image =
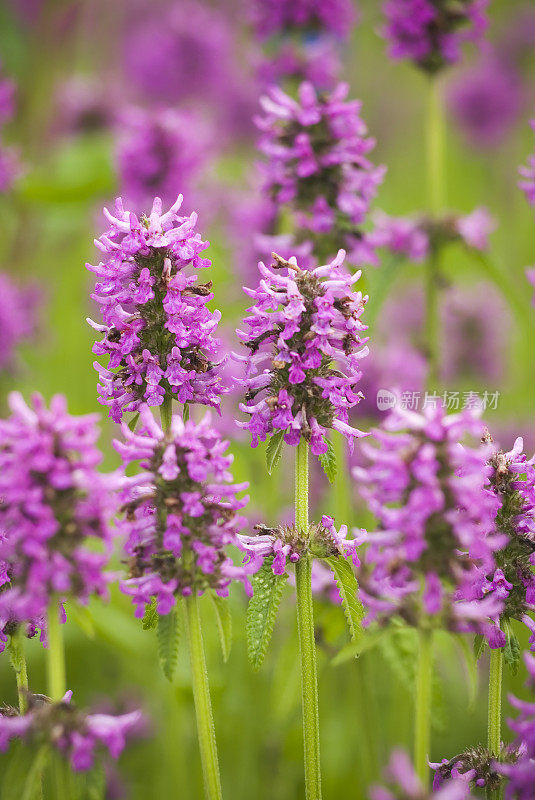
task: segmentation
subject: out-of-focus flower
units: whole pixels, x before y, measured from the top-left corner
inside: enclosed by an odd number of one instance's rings
[[[522,178],[519,184],[519,186],[524,192],[529,203],[533,206],[535,206],[535,153],[528,158],[528,162],[526,166],[520,167],[519,172]],[[529,123],[535,132],[535,118]]]
[[[33,338],[36,332],[37,324],[37,312],[41,299],[39,290],[37,286],[26,286],[20,287],[15,284],[10,276],[4,273],[0,273],[0,370],[10,370],[16,363],[16,348],[21,342]]]
[[[440,400],[435,407],[428,405],[421,414],[397,408],[384,422],[382,428],[374,431],[373,439],[361,448],[367,459],[365,466],[354,468],[353,473],[362,494],[379,523],[379,528],[368,536],[369,545],[360,580],[362,595],[370,610],[369,618],[384,622],[397,614],[410,625],[419,626],[425,619],[446,629],[486,631],[498,619],[503,607],[503,601],[496,591],[489,591],[482,600],[474,597],[473,582],[494,567],[494,552],[504,545],[505,538],[496,531],[495,520],[502,501],[492,490],[489,478],[491,470],[487,463],[491,449],[487,443],[473,448],[459,443],[468,436],[481,439],[485,428],[474,412],[467,410],[455,415],[446,415]]]
[[[460,777],[454,778],[437,791],[428,792],[422,785],[407,754],[402,750],[396,750],[392,752],[386,773],[388,788],[381,786],[373,786],[370,795],[371,800],[432,800],[467,800],[470,795],[469,783]]]
[[[95,362],[100,377],[99,402],[110,407],[110,417],[120,422],[124,411],[137,411],[143,402],[153,406],[161,405],[166,394],[182,403],[200,403],[217,407],[221,390],[218,370],[208,359],[217,351],[218,341],[214,336],[221,313],[208,311],[207,304],[212,298],[211,283],[197,284],[197,274],[186,275],[186,267],[196,269],[210,266],[210,261],[200,255],[208,245],[195,230],[197,216],[194,212],[188,217],[179,216],[182,195],[168,211],[162,214],[162,201],[156,197],[149,216],[140,218],[125,210],[120,198],[116,201],[115,215],[104,209],[111,228],[95,242],[106,259],[97,265],[86,265],[99,278],[92,297],[100,306],[104,324],[88,321],[94,329],[104,334],[104,338],[95,344],[93,350],[97,355],[109,354],[108,369]]]
[[[17,392],[8,396],[12,415],[0,423],[0,605],[0,637],[5,642],[5,634],[14,632],[19,624],[41,627],[53,595],[63,598],[73,597],[85,604],[91,594],[106,595],[108,579],[104,571],[110,557],[112,534],[107,522],[112,511],[110,478],[95,470],[102,457],[96,445],[98,434],[95,415],[75,417],[68,414],[64,396],[54,396],[48,409],[39,395],[33,397],[33,407],[27,406]],[[101,543],[100,552],[94,549],[95,542]]]
[[[57,117],[54,121],[54,130],[69,134],[92,133],[109,128],[114,123],[116,116],[116,109],[115,98],[107,83],[94,81],[90,76],[76,75],[60,84],[56,93]]]
[[[510,696],[509,701],[520,713],[516,719],[508,721],[509,726],[517,735],[516,745],[519,751],[519,757],[515,764],[496,764],[496,769],[507,778],[506,794],[507,800],[531,800],[535,783],[535,702],[529,702]],[[535,659],[532,654],[525,653],[524,658],[529,674],[529,682],[532,688],[535,681]]]
[[[452,779],[464,782],[468,786],[477,790],[485,789],[487,793],[499,792],[505,782],[495,756],[485,747],[480,745],[475,747],[471,747],[450,759],[444,759],[438,763],[429,764],[435,771],[433,782],[433,790],[437,791],[442,787],[449,786]],[[508,766],[516,763],[523,750],[515,745],[502,746],[500,754],[500,763]]]
[[[149,206],[155,196],[160,197],[164,206],[173,203],[181,190],[189,199],[189,203],[194,203],[195,189],[201,169],[206,163],[209,152],[209,133],[201,119],[192,112],[176,110],[172,108],[148,109],[129,107],[121,113],[117,127],[117,161],[121,193],[126,203],[139,211]]]
[[[320,36],[311,38],[294,37],[289,41],[285,39],[275,52],[269,52],[258,59],[257,73],[261,83],[267,87],[272,84],[280,84],[285,80],[309,81],[317,88],[327,89],[335,85],[341,70],[340,43],[329,36]]]
[[[375,254],[362,227],[385,172],[385,167],[373,165],[366,156],[376,143],[368,136],[366,127],[360,116],[361,104],[357,101],[346,101],[349,85],[340,83],[331,94],[318,95],[310,82],[303,82],[299,88],[297,101],[276,87],[272,87],[262,99],[263,115],[255,120],[261,132],[259,149],[266,157],[266,162],[260,165],[264,180],[264,190],[277,205],[289,208],[293,213],[297,227],[303,229],[309,237],[313,235],[319,258],[331,258],[342,243],[353,263],[376,262]]]
[[[238,512],[247,502],[249,498],[238,499],[239,495],[249,484],[233,484],[230,472],[232,457],[226,454],[228,445],[211,426],[208,416],[198,424],[173,416],[169,433],[164,433],[146,406],[140,412],[141,427],[134,433],[125,425],[121,426],[125,441],[113,441],[126,467],[133,462],[140,462],[143,471],[133,477],[123,477],[121,494],[124,516],[118,527],[126,536],[125,550],[129,558],[129,577],[121,583],[122,591],[131,596],[136,607],[136,616],[142,617],[146,606],[155,598],[159,614],[168,614],[176,602],[176,597],[212,589],[224,597],[232,580],[242,580],[248,590],[247,569],[234,566],[227,547],[234,545],[243,550],[237,535],[247,522]]]
[[[260,38],[265,39],[275,34],[288,33],[294,31],[314,33],[321,31],[327,31],[340,37],[347,36],[356,18],[356,7],[350,0],[255,0],[253,15],[257,33]]]
[[[486,147],[491,148],[500,144],[505,138],[518,120],[525,101],[525,93],[521,76],[495,55],[486,57],[474,66],[460,73],[448,89],[448,104],[469,144],[476,148]]]
[[[0,708],[0,750],[5,751],[12,740],[21,739],[27,744],[35,746],[52,745],[68,760],[75,771],[86,771],[91,769],[102,748],[114,758],[118,758],[126,744],[126,738],[138,729],[143,720],[141,712],[136,710],[126,714],[116,716],[102,713],[89,713],[78,708],[71,702],[72,692],[68,691],[60,702],[53,703],[42,695],[28,695],[28,711],[21,716],[14,708]]]
[[[361,272],[351,276],[343,269],[344,251],[340,251],[332,263],[310,270],[301,270],[294,257],[287,261],[274,254],[274,262],[269,269],[261,262],[259,268],[262,278],[257,289],[243,289],[254,303],[244,321],[249,330],[237,332],[240,340],[251,352],[246,356],[233,356],[246,363],[246,372],[242,384],[246,391],[246,398],[240,409],[251,416],[247,422],[238,422],[239,426],[251,431],[253,447],[277,431],[282,431],[288,444],[296,447],[302,437],[311,444],[312,453],[319,455],[327,451],[326,433],[329,428],[337,429],[352,443],[352,438],[364,436],[362,432],[348,425],[348,412],[359,402],[361,395],[355,388],[361,376],[359,361],[368,352],[361,334],[366,328],[360,319],[368,298],[352,289]]]
[[[7,146],[2,142],[0,142],[0,192],[8,191],[17,177],[22,173],[18,150],[13,147]],[[1,76],[0,81],[0,126],[4,126],[13,116],[15,108],[15,86],[14,82]],[[3,136],[3,132],[0,127],[0,136]]]
[[[386,22],[382,33],[389,43],[389,54],[392,59],[410,59],[428,73],[434,73],[446,66],[461,60],[461,45],[467,41],[480,42],[488,26],[488,20],[486,10],[490,0],[428,0],[388,0],[383,6]]]
[[[375,246],[385,248],[395,255],[402,256],[414,262],[421,262],[429,256],[429,235],[421,219],[416,217],[393,217],[378,209],[372,216],[374,227],[369,236]]]

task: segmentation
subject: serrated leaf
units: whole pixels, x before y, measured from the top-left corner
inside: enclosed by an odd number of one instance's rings
[[[477,657],[466,636],[462,634],[456,634],[455,639],[461,651],[469,682],[469,707],[473,708],[477,696],[478,688],[478,680]]]
[[[147,630],[154,629],[158,623],[158,619],[157,604],[156,598],[153,598],[150,604],[146,604],[144,615],[142,619],[142,626],[143,630]]]
[[[517,675],[521,654],[521,650],[519,642],[514,632],[513,631],[509,620],[503,620],[502,627],[506,638],[506,642],[504,648],[504,659],[510,670],[513,675]]]
[[[358,595],[358,583],[353,570],[350,564],[344,556],[326,558],[325,561],[333,571],[348,624],[351,637],[353,641],[357,641],[362,634],[362,621],[365,614],[364,609]]]
[[[158,650],[159,658],[163,673],[168,680],[172,681],[176,667],[178,656],[178,651],[180,632],[178,613],[176,607],[167,614],[158,616],[157,630]]]
[[[337,471],[337,465],[336,456],[333,443],[327,439],[323,439],[326,441],[328,448],[326,452],[318,456],[318,459],[326,476],[331,484],[335,482]]]
[[[378,646],[380,639],[387,635],[387,628],[382,628],[371,632],[367,630],[361,638],[357,641],[352,641],[345,645],[334,657],[331,662],[333,666],[337,666],[353,659],[357,658],[362,654],[373,649]]]
[[[221,647],[224,662],[227,662],[229,657],[232,643],[232,618],[228,602],[228,600],[219,596],[214,592],[210,592],[209,595],[213,605],[215,612]]]
[[[249,660],[254,670],[258,670],[263,663],[272,634],[277,613],[287,575],[274,575],[271,567],[274,557],[268,557],[259,571],[252,577],[253,595],[248,604],[246,627]]]
[[[284,431],[278,431],[272,435],[267,445],[266,452],[266,463],[268,472],[271,476],[273,470],[278,464],[281,458],[284,441]]]

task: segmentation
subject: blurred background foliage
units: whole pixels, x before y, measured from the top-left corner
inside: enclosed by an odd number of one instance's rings
[[[48,0],[36,3],[0,1],[0,56],[5,73],[17,81],[18,113],[9,130],[9,139],[20,148],[26,171],[10,193],[1,197],[2,231],[0,250],[2,269],[21,281],[37,281],[45,293],[38,338],[22,347],[18,368],[0,379],[2,409],[9,389],[66,394],[72,414],[98,410],[91,350],[94,337],[84,318],[94,312],[89,297],[92,281],[83,264],[96,258],[91,240],[105,229],[99,209],[113,201],[118,185],[114,164],[114,130],[58,131],[58,86],[75,75],[89,76],[98,86],[118,83],[113,102],[120,103],[125,80],[121,64],[121,29],[150,1]],[[143,631],[127,599],[114,589],[110,604],[93,603],[88,611],[71,612],[66,626],[68,682],[80,704],[142,705],[150,718],[149,734],[127,748],[117,766],[128,797],[202,797],[202,784],[187,660],[182,652],[173,685],[164,680],[158,664],[154,631]],[[223,664],[210,603],[205,609],[205,634],[224,790],[235,799],[286,800],[302,795],[302,751],[299,683],[292,590],[288,587],[265,666],[255,675],[247,663],[245,637],[245,595],[236,587],[231,596],[235,642],[228,662]],[[410,631],[365,641],[360,659],[342,656],[347,637],[341,608],[317,599],[317,629],[325,797],[365,798],[367,786],[378,778],[392,746],[411,744],[414,649]],[[527,123],[535,100],[533,94],[498,148],[469,146],[449,115],[446,168],[448,205],[465,213],[484,204],[499,221],[492,240],[492,255],[515,308],[506,317],[492,321],[506,343],[505,369],[499,387],[501,401],[489,421],[507,431],[503,444],[510,447],[514,435],[525,435],[529,448],[535,445],[530,293],[523,269],[533,260],[535,238],[532,211],[517,188],[517,167],[532,149],[532,133]],[[344,55],[352,95],[363,100],[363,115],[377,144],[373,159],[389,168],[376,205],[392,214],[407,214],[425,208],[424,120],[427,80],[408,64],[388,61],[380,35],[380,2],[360,0],[361,20]],[[480,686],[474,685],[457,641],[444,635],[437,640],[438,677],[434,694],[433,759],[438,760],[486,737],[486,661],[479,664]],[[253,452],[242,438],[234,443],[237,480],[250,480],[251,519],[272,524],[291,515],[293,455],[287,451],[274,478],[266,476],[263,446]],[[209,241],[216,306],[222,310],[224,327],[231,332],[246,307],[231,245],[217,216],[204,225],[201,213],[199,228]],[[232,203],[232,190],[242,185],[255,157],[253,137],[228,145],[210,167],[220,184],[216,204]],[[422,266],[405,264],[391,277],[372,267],[364,275],[373,311],[374,293],[387,290],[392,297],[421,278]],[[460,247],[451,247],[447,255],[445,273],[455,285],[489,284],[483,265],[474,264]],[[315,480],[315,507],[342,520],[341,499],[319,475]],[[525,3],[492,3],[491,41],[513,22]],[[29,667],[33,691],[45,691],[43,649],[36,640],[28,643]],[[245,15],[228,0],[215,5],[231,18],[241,44],[249,39]],[[119,466],[110,442],[116,431],[103,414],[101,443],[107,470]],[[0,662],[0,698],[9,704],[15,701],[15,683],[5,656]],[[355,526],[372,523],[356,496],[348,511]],[[520,695],[525,676],[506,674],[506,688]],[[245,48],[241,74],[254,86],[253,66]],[[524,62],[525,84],[533,86],[535,60]],[[0,757],[0,772],[8,768],[14,750]],[[239,234],[246,240],[252,233],[245,218]],[[450,387],[460,390],[486,388],[467,383]],[[485,288],[478,299],[485,306]],[[388,316],[380,324],[389,329]]]

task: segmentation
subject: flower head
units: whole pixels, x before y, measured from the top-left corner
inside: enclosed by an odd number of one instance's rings
[[[116,201],[115,216],[104,209],[111,229],[95,243],[104,255],[104,261],[87,267],[99,277],[92,297],[100,306],[104,324],[88,321],[94,329],[104,334],[103,339],[95,343],[93,350],[97,355],[109,355],[108,369],[95,362],[100,377],[99,402],[110,407],[111,418],[120,422],[124,411],[137,411],[143,403],[153,406],[161,405],[166,395],[183,403],[200,403],[217,407],[221,390],[217,368],[208,360],[217,351],[218,341],[214,336],[221,313],[208,310],[207,303],[212,298],[211,283],[197,284],[197,275],[185,272],[189,266],[194,270],[210,266],[210,261],[200,255],[207,245],[195,231],[196,213],[184,218],[178,215],[182,200],[181,195],[170,210],[163,214],[160,198],[155,198],[149,218],[126,212],[120,199]]]
[[[129,577],[121,583],[122,590],[133,598],[137,616],[143,616],[144,606],[155,598],[159,614],[168,614],[179,596],[212,589],[225,596],[232,579],[242,580],[247,586],[246,569],[234,566],[226,549],[234,544],[241,549],[237,534],[247,521],[237,513],[247,502],[248,498],[239,499],[237,495],[247,488],[247,484],[233,484],[229,469],[233,458],[225,453],[228,445],[211,426],[208,416],[198,424],[173,416],[170,431],[164,434],[146,406],[140,412],[141,427],[134,433],[126,425],[122,426],[125,442],[115,440],[114,445],[122,457],[125,466],[140,461],[142,472],[133,477],[123,477],[121,493],[124,516],[119,523],[119,528],[126,536],[125,550],[129,558]]]
[[[469,783],[459,777],[450,781],[441,789],[429,793],[422,785],[407,754],[402,750],[394,750],[391,755],[386,774],[388,781],[388,788],[381,786],[374,786],[370,794],[371,800],[432,800],[464,800],[470,796]]]
[[[61,598],[72,597],[86,603],[91,594],[105,595],[108,581],[103,571],[110,556],[112,534],[107,522],[111,509],[110,481],[95,470],[102,457],[95,444],[98,436],[95,415],[76,417],[68,415],[64,396],[54,396],[48,409],[39,395],[33,396],[33,407],[26,405],[19,393],[12,393],[8,399],[12,413],[8,419],[0,421],[0,573],[0,631],[12,633],[20,623],[41,627],[53,594]],[[99,541],[103,552],[88,548]]]
[[[250,416],[249,420],[238,425],[251,431],[253,447],[277,431],[283,432],[285,442],[296,447],[301,437],[310,442],[313,454],[319,455],[327,451],[326,430],[332,427],[351,439],[366,435],[348,425],[348,413],[361,399],[356,387],[361,375],[359,364],[361,358],[367,354],[367,348],[361,346],[368,340],[360,336],[366,328],[360,319],[368,298],[351,288],[360,276],[360,271],[351,277],[342,267],[345,251],[340,251],[333,263],[310,270],[300,270],[295,258],[286,261],[274,253],[274,262],[269,268],[260,262],[259,267],[262,278],[258,289],[245,289],[246,294],[255,301],[244,321],[248,331],[238,331],[239,340],[251,351],[247,356],[234,356],[246,363],[245,378],[241,381],[246,390],[246,400],[239,408]]]
[[[91,769],[98,753],[102,748],[114,758],[118,758],[126,744],[126,737],[136,733],[142,722],[142,715],[139,710],[117,716],[100,713],[89,713],[76,707],[71,701],[72,692],[68,691],[60,702],[54,703],[42,695],[28,695],[28,711],[20,716],[15,709],[7,707],[0,709],[0,751],[5,751],[12,739],[22,739],[25,743],[35,745],[52,745],[68,760],[75,771],[86,771]]]
[[[530,800],[533,794],[533,787],[535,783],[535,702],[525,701],[510,696],[509,701],[519,712],[517,719],[508,721],[509,726],[517,735],[516,743],[518,758],[514,764],[497,764],[495,769],[507,778],[506,800]],[[529,683],[533,689],[535,681],[535,659],[532,654],[526,653],[524,658],[529,674]]]
[[[264,114],[256,120],[262,133],[258,148],[268,158],[262,167],[265,190],[277,204],[287,205],[295,216],[298,227],[313,233],[321,252],[325,258],[332,256],[341,243],[348,250],[350,259],[358,263],[375,260],[362,227],[386,168],[373,166],[367,156],[376,142],[368,137],[366,127],[360,116],[361,104],[357,101],[346,101],[349,85],[340,83],[331,94],[318,95],[310,82],[300,84],[297,101],[274,86],[261,100]]]
[[[355,12],[353,4],[350,0],[255,0],[254,19],[258,36],[263,39],[275,34],[285,34],[294,31],[317,34],[322,31],[329,32],[339,37],[347,36],[355,19]]]
[[[496,591],[489,592],[482,600],[474,589],[474,583],[494,567],[494,553],[505,541],[495,530],[495,520],[501,501],[492,490],[487,462],[490,452],[489,444],[472,447],[459,444],[467,435],[482,438],[484,427],[473,411],[466,410],[459,414],[447,415],[439,402],[435,408],[428,405],[422,415],[397,409],[374,434],[376,445],[362,446],[368,464],[354,469],[354,476],[361,485],[361,492],[379,523],[378,529],[369,535],[369,546],[360,582],[363,595],[371,610],[370,617],[384,621],[396,613],[410,625],[418,625],[425,619],[453,630],[487,630],[491,620],[495,624],[504,602]]]
[[[460,61],[462,43],[468,40],[479,42],[488,27],[486,9],[490,0],[431,0],[387,0],[383,7],[386,19],[383,34],[389,43],[389,56],[394,59],[410,59],[422,69],[431,73],[435,73],[447,65]]]

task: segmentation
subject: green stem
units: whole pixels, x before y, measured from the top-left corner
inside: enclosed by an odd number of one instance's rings
[[[445,142],[443,113],[439,82],[435,79],[431,79],[430,83],[427,130],[427,165],[428,203],[431,214],[436,220],[442,211],[445,203],[444,188],[444,146]],[[439,252],[435,243],[431,242],[431,251],[427,262],[426,277],[425,343],[428,355],[428,387],[433,390],[438,389],[439,371],[440,315],[438,291],[440,276]]]
[[[199,743],[206,795],[211,800],[221,800],[222,796],[215,732],[206,664],[205,659],[198,598],[195,593],[184,599],[185,609],[186,625],[189,647],[193,690]]]
[[[172,398],[166,394],[160,407],[160,414],[162,429],[164,433],[168,432],[170,428],[171,424],[172,416]]]
[[[52,600],[48,613],[48,623],[47,627],[48,647],[46,651],[48,692],[49,696],[53,702],[59,702],[65,694],[66,690],[66,679],[64,646],[62,625],[59,618],[59,602],[57,598]]]
[[[415,770],[423,785],[427,788],[429,780],[429,771],[428,760],[430,753],[431,725],[431,693],[433,668],[432,657],[432,630],[418,629],[419,644],[416,685],[414,746],[414,756]]]
[[[490,650],[490,664],[488,698],[488,748],[492,756],[499,757],[501,749],[501,726],[502,702],[503,650],[500,648]],[[490,793],[491,800],[500,800],[503,796],[503,786]]]
[[[19,712],[22,716],[27,710],[27,701],[28,685],[27,666],[24,651],[24,638],[20,628],[10,636],[9,650],[11,663],[15,672],[18,697]]]
[[[303,721],[305,774],[306,800],[321,800],[320,745],[317,674],[312,592],[311,582],[312,560],[308,554],[303,554],[295,566],[296,584],[297,616],[301,669]],[[307,535],[309,527],[308,516],[308,443],[301,439],[296,451],[295,496],[295,521],[298,532]]]

